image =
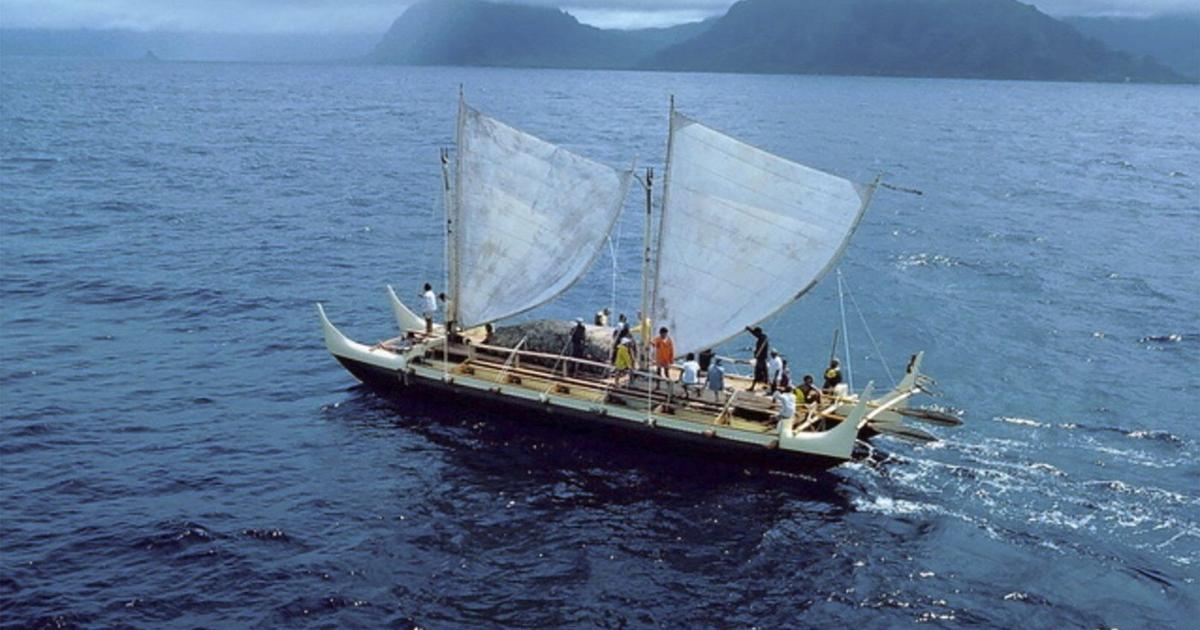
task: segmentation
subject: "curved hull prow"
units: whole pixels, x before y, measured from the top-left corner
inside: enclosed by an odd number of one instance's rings
[[[399,298],[391,285],[387,285],[387,290],[389,298],[399,331],[403,334],[409,332],[421,332],[426,330],[426,324],[425,319],[415,313],[404,304]]]
[[[330,322],[322,305],[318,302],[317,309],[323,332],[325,345],[328,351],[359,380],[370,385],[377,385],[384,383],[391,385],[400,381],[408,364],[407,355],[397,353],[378,346],[369,346],[354,341],[346,336]]]

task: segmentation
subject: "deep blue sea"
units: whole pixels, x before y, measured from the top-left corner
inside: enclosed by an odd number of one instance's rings
[[[1194,628],[1200,603],[1200,89],[1172,86],[488,69],[65,61],[0,59],[0,410],[0,625],[103,627],[389,626],[404,627],[895,627]],[[877,173],[924,196],[880,191],[840,266],[846,285],[854,385],[901,371],[909,353],[922,349],[944,396],[924,401],[962,413],[966,423],[927,447],[879,437],[863,458],[820,475],[770,474],[563,432],[514,414],[381,399],[357,385],[323,348],[314,305],[319,300],[348,335],[369,343],[396,334],[384,286],[414,298],[420,283],[443,277],[439,147],[452,145],[458,84],[476,108],[611,165],[663,166],[669,94],[684,113],[783,156],[866,182]],[[632,314],[640,299],[640,195],[631,193],[615,242],[617,290],[608,253],[582,283],[532,317],[589,315],[608,303]],[[798,373],[820,368],[841,318],[834,276],[764,326]]]

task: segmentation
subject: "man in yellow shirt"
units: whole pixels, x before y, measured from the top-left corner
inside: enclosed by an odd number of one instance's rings
[[[632,350],[632,342],[630,338],[624,337],[619,342],[616,349],[614,359],[614,367],[615,373],[614,386],[620,381],[622,377],[629,375],[635,367],[634,354]]]

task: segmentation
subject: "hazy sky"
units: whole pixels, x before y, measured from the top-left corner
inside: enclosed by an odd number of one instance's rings
[[[80,28],[127,28],[141,30],[176,30],[226,32],[383,32],[412,0],[0,0],[0,27]],[[734,0],[520,0],[524,3],[563,7],[584,22],[606,27],[624,28],[667,25],[697,20],[724,12]],[[1031,0],[1044,11],[1056,15],[1148,15],[1165,12],[1196,11],[1200,6],[1200,0]]]

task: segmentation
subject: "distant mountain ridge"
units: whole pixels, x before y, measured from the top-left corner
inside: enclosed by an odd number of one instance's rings
[[[707,28],[708,22],[681,25],[676,27],[630,31],[608,30],[583,24],[563,10],[512,4],[503,4],[473,0],[425,0],[411,6],[397,19],[369,57],[376,62],[422,65],[455,65],[584,68],[632,68],[658,49],[693,37]]]
[[[765,72],[1018,79],[1121,81],[1128,77],[1152,81],[1172,81],[1174,73],[1152,62],[1145,63],[1108,49],[1098,42],[1084,37],[1068,25],[1014,0],[845,0],[837,3],[824,0],[745,0],[738,3],[706,33],[657,53],[646,66],[675,70],[729,70]]]
[[[1195,79],[1200,77],[1200,13],[1186,15],[1167,15],[1149,18],[1085,17],[1067,17],[1062,19],[1086,36],[1099,40],[1111,49],[1137,56],[1150,56],[1179,73]]]
[[[472,0],[424,0],[411,6],[395,22],[369,57],[375,62],[403,64],[556,67],[771,73],[872,75],[1050,80],[1179,82],[1186,79],[1158,62],[1111,50],[1099,41],[1085,37],[1069,25],[1014,0],[740,0],[722,16],[703,23],[636,31],[607,30],[585,25],[563,10]]]

